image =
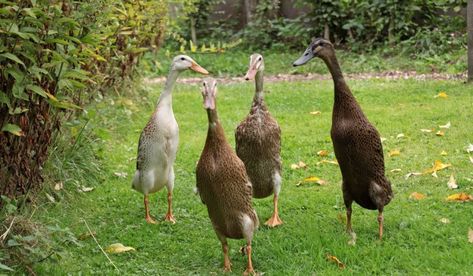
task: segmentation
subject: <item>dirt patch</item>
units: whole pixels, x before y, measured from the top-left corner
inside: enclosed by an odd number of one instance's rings
[[[363,73],[345,74],[345,78],[351,80],[385,79],[386,80],[412,79],[419,80],[466,80],[467,76],[466,73],[455,74],[437,73],[430,73],[426,74],[413,71],[385,71],[387,72]],[[331,79],[331,76],[327,74],[317,74],[310,73],[306,74],[278,74],[264,77],[266,82],[295,81],[320,80],[327,80]],[[218,77],[217,79],[219,83],[223,83],[228,84],[244,82],[243,77]],[[191,78],[186,78],[178,79],[178,83],[195,84],[201,82],[202,78],[193,77]],[[154,78],[145,78],[144,80],[145,84],[153,84],[165,82],[166,78],[164,77],[158,77]]]

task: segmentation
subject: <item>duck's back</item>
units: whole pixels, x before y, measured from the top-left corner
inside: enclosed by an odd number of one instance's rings
[[[280,149],[281,145],[281,131],[279,125],[269,112],[263,102],[261,104],[253,107],[250,113],[240,124],[237,128],[235,133],[236,145],[236,152],[238,156],[244,163],[249,177],[250,177],[253,187],[253,191],[254,197],[259,198],[268,196],[273,193],[273,179],[275,171],[280,173],[281,169]]]

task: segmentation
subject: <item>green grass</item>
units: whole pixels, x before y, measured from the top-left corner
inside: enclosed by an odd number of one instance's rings
[[[329,159],[334,158],[329,134],[333,101],[332,81],[282,82],[265,84],[267,104],[282,128],[283,185],[280,200],[281,217],[286,224],[276,229],[259,228],[254,237],[253,256],[255,269],[268,275],[355,274],[466,275],[471,273],[471,253],[473,249],[467,238],[468,227],[473,228],[473,203],[446,202],[445,198],[454,192],[447,189],[449,174],[454,173],[462,192],[473,193],[473,167],[465,150],[468,143],[473,143],[472,106],[473,99],[472,88],[458,82],[436,81],[417,81],[351,80],[349,84],[367,116],[386,140],[384,146],[387,174],[393,185],[395,199],[385,208],[385,233],[383,242],[377,240],[377,213],[354,205],[353,226],[358,237],[356,246],[349,246],[342,219],[345,215],[340,186],[341,177],[338,166],[330,164],[315,164],[322,159],[315,153],[325,148],[331,152]],[[94,115],[89,125],[103,142],[103,150],[97,154],[103,159],[102,183],[89,193],[74,193],[74,197],[37,210],[33,217],[47,224],[70,228],[77,236],[88,232],[83,220],[89,224],[98,241],[103,247],[119,242],[136,248],[137,252],[109,255],[122,274],[158,275],[221,274],[223,258],[220,245],[212,228],[205,207],[193,192],[195,184],[195,167],[206,138],[207,120],[198,86],[177,84],[174,95],[174,111],[180,127],[180,145],[175,166],[176,175],[174,208],[177,224],[171,225],[164,222],[154,225],[145,224],[142,195],[129,188],[134,171],[137,143],[140,132],[150,116],[162,86],[158,85],[127,101],[123,98],[107,99],[88,108]],[[116,272],[91,237],[81,241],[82,246],[68,245],[60,258],[50,258],[33,266],[36,272],[43,275],[76,274],[112,274]],[[217,101],[219,114],[229,142],[234,145],[233,131],[248,112],[253,94],[253,83],[220,85]],[[234,275],[240,275],[244,270],[247,261],[237,251],[244,242],[231,240],[230,245]],[[437,159],[453,166],[438,172],[438,178],[428,175],[404,178],[408,172],[426,170]],[[165,190],[151,196],[151,213],[161,219],[166,209]],[[254,206],[262,222],[272,213],[271,198],[254,200]],[[309,184],[296,187],[297,183],[305,177],[314,175],[329,181],[325,187]],[[421,132],[420,128],[434,128],[449,122],[453,124],[443,137]],[[325,258],[328,253],[337,257],[347,266],[343,271]],[[290,165],[301,160],[308,164],[307,170],[291,170]],[[426,194],[428,198],[418,201],[409,200],[409,195],[414,191]],[[387,151],[399,148],[401,156],[387,158]],[[433,98],[440,90],[448,93],[448,99]],[[127,172],[127,178],[117,177],[114,172]],[[85,186],[89,185],[85,177],[76,180]],[[440,218],[448,218],[452,223],[442,224]],[[321,111],[320,115],[310,115],[309,111]],[[395,138],[402,132],[405,138]],[[391,173],[394,168],[403,171]],[[445,149],[446,157],[440,154]]]

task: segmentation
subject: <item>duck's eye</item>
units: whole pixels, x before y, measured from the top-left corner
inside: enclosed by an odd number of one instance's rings
[[[206,85],[206,83],[204,81],[203,84],[204,88]]]
[[[261,61],[262,59],[262,57],[258,57],[260,58],[257,60]]]
[[[181,60],[184,61],[186,59],[183,57],[181,57]]]

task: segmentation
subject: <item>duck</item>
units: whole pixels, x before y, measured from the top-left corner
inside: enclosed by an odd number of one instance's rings
[[[342,176],[342,188],[344,203],[346,210],[346,227],[348,234],[354,234],[351,221],[353,200],[362,207],[371,210],[378,210],[379,237],[380,241],[383,236],[383,209],[393,199],[394,195],[391,187],[391,183],[385,175],[385,167],[382,143],[378,131],[368,120],[344,79],[342,71],[336,57],[334,46],[331,42],[322,38],[315,38],[310,44],[301,57],[294,62],[292,66],[300,66],[317,57],[323,60],[330,71],[334,84],[334,101],[332,117],[331,136],[334,150]]]
[[[152,224],[157,223],[155,219],[150,216],[149,205],[149,194],[157,192],[166,186],[168,193],[167,197],[168,203],[168,208],[164,220],[172,223],[176,222],[172,212],[172,194],[174,186],[175,175],[173,167],[179,142],[179,129],[173,112],[172,103],[172,89],[180,73],[189,69],[201,74],[207,75],[208,71],[202,67],[190,57],[185,55],[179,55],[173,58],[170,70],[165,83],[164,88],[160,96],[155,109],[146,125],[142,131],[139,140],[136,165],[136,170],[132,182],[132,188],[144,195],[145,221]]]
[[[254,198],[263,198],[273,195],[273,214],[264,224],[270,227],[275,227],[284,223],[279,217],[278,206],[278,200],[282,182],[281,173],[282,168],[280,155],[281,151],[281,130],[277,122],[271,115],[265,103],[263,85],[264,59],[261,54],[255,53],[250,56],[250,61],[249,68],[245,76],[245,80],[255,80],[255,93],[250,111],[246,118],[238,125],[235,131],[236,152],[238,156],[244,163],[252,184]]]
[[[204,148],[196,167],[196,187],[202,201],[206,205],[209,217],[215,232],[221,244],[224,257],[224,270],[227,272],[231,271],[231,264],[229,256],[229,247],[226,239],[246,239],[244,250],[248,258],[245,275],[254,274],[254,269],[252,263],[252,249],[251,245],[254,233],[259,224],[258,217],[252,206],[252,185],[246,172],[244,163],[240,160],[226,139],[223,128],[218,118],[216,102],[217,86],[216,79],[206,78],[203,82],[202,92],[204,109],[206,110],[208,119],[208,130]]]

